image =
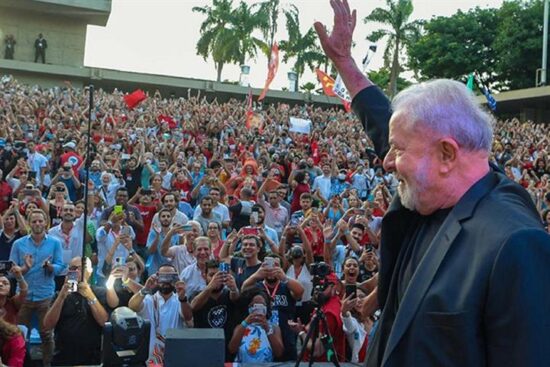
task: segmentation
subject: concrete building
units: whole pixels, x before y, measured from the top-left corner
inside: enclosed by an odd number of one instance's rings
[[[63,86],[65,81],[69,81],[77,88],[92,83],[98,88],[109,90],[116,88],[130,92],[138,88],[151,92],[159,89],[164,96],[187,96],[188,89],[201,90],[202,94],[212,99],[217,98],[219,102],[232,98],[245,99],[249,89],[233,84],[205,80],[136,73],[88,67],[83,66],[87,24],[105,26],[111,10],[111,0],[0,0],[0,38],[3,44],[0,57],[4,56],[3,41],[6,34],[14,34],[17,43],[14,60],[0,59],[0,74],[11,74],[21,82],[32,85],[36,84],[44,87]],[[550,87],[541,87],[500,93],[494,96],[497,101],[497,114],[504,118],[514,116],[539,122],[550,122]],[[265,102],[306,103],[312,103],[320,106],[341,105],[340,100],[334,97],[277,91],[269,91]],[[46,64],[34,63],[34,42],[39,32],[48,40],[48,48],[46,52]],[[252,93],[257,97],[261,91],[253,88]],[[485,103],[485,97],[478,97],[479,103]]]

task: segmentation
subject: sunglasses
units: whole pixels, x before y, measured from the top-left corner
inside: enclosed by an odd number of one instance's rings
[[[81,269],[81,266],[69,266],[68,270],[69,269],[71,271],[75,271]]]

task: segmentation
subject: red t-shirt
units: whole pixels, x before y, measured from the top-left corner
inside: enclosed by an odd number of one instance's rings
[[[136,243],[139,245],[144,245],[146,244],[152,221],[157,209],[155,206],[144,206],[139,204],[134,206],[139,210],[144,222],[144,230],[136,232]]]
[[[3,340],[1,352],[0,356],[3,364],[7,366],[14,367],[23,367],[26,352],[25,341],[22,335],[20,334],[15,336],[14,336],[7,340]]]
[[[310,188],[308,184],[299,183],[296,187],[293,193],[293,196],[291,204],[291,214],[295,212],[296,211],[301,210],[300,202],[300,198],[301,194],[306,192],[310,192]]]
[[[78,178],[78,168],[81,164],[83,160],[83,158],[74,152],[70,151],[61,155],[60,159],[62,165],[67,162],[69,162],[70,163],[75,174]]]
[[[341,305],[339,297],[336,296],[329,299],[329,301],[322,307],[325,314],[330,334],[333,340],[334,348],[339,362],[344,362],[346,357],[346,349],[345,345],[346,341],[345,335],[343,329],[343,322],[341,318]],[[325,354],[315,359],[315,361],[322,362],[327,362],[326,353]],[[305,352],[304,361],[309,361],[309,349]],[[320,333],[323,333],[323,326],[320,322],[319,327]]]
[[[12,189],[7,182],[0,182],[0,214],[2,213],[10,207],[10,200],[12,193]]]

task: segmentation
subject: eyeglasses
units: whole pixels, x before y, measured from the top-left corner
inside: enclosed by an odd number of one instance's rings
[[[75,271],[81,269],[81,266],[76,266],[76,265],[74,266],[69,266],[68,270],[69,269],[71,271]]]

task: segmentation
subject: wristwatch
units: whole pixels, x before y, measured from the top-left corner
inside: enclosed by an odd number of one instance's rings
[[[97,298],[95,298],[91,300],[88,300],[88,305],[93,305],[97,303]]]
[[[150,294],[150,291],[144,287],[142,288],[141,288],[139,292],[141,296],[145,297],[146,295]]]

